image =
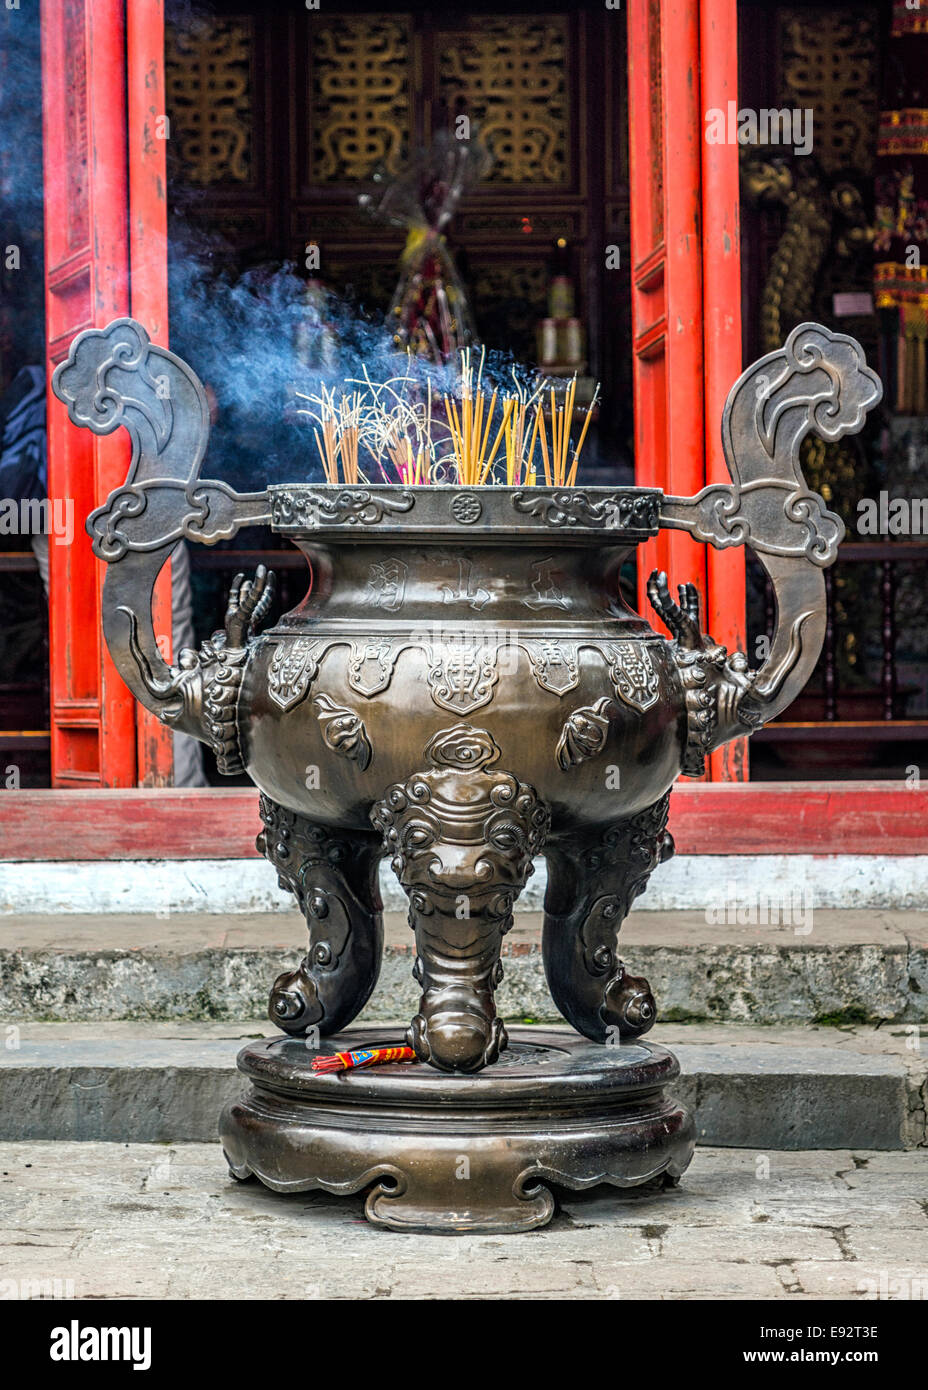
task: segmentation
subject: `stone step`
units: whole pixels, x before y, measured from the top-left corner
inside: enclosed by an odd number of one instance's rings
[[[672,1090],[695,1110],[699,1143],[758,1150],[847,1149],[897,1150],[928,1145],[928,1060],[921,1054],[917,1027],[778,1027],[658,1024],[648,1038],[671,1048],[681,1061],[682,1075]],[[235,1069],[235,1054],[247,1039],[273,1033],[272,1029],[249,1023],[181,1023],[11,1024],[5,1026],[5,1047],[0,1050],[0,1141],[61,1140],[143,1142],[213,1141],[221,1108],[244,1084]],[[386,1036],[401,1036],[402,1024],[385,1025]]]
[[[664,1023],[727,1021],[759,1024],[928,1023],[928,912],[878,911],[817,911],[803,926],[707,923],[704,912],[633,912],[622,930],[619,948],[632,973],[649,978]],[[214,914],[17,916],[0,917],[0,1019],[76,1022],[103,1020],[231,1020],[264,1017],[270,985],[280,971],[294,967],[306,945],[306,926],[296,910],[226,917]],[[505,941],[498,1009],[506,1020],[554,1023],[560,1021],[545,983],[541,954],[541,915],[521,912]],[[414,939],[402,914],[387,913],[383,969],[379,985],[360,1021],[373,1022],[413,1016],[419,992],[411,977]]]

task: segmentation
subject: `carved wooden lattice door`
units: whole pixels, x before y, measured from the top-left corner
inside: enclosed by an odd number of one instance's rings
[[[737,0],[629,0],[629,123],[636,481],[676,494],[693,494],[709,482],[728,480],[721,448],[721,417],[727,393],[741,371],[738,145],[708,145],[704,138],[706,112],[737,100]],[[678,532],[665,532],[639,551],[640,611],[648,611],[644,585],[652,567],[665,569],[672,584],[693,581],[701,593],[705,628],[726,645],[743,647],[745,639],[745,584],[743,549],[715,551]],[[711,756],[712,780],[740,780],[746,776],[746,743],[742,739]]]
[[[130,311],[143,320],[156,341],[167,342],[164,132],[157,124],[163,110],[163,17],[161,0],[126,7],[121,0],[46,0],[42,8],[42,36],[47,352],[49,373],[62,360],[75,333]],[[94,558],[82,521],[126,476],[130,447],[122,429],[103,439],[71,426],[64,408],[48,393],[48,495],[73,501],[75,533],[70,544],[50,542],[50,701],[52,782],[61,787],[163,785],[171,781],[173,760],[170,734],[137,705],[117,674],[102,640],[100,597],[104,567]],[[156,595],[156,629],[170,648],[169,576],[163,574]]]

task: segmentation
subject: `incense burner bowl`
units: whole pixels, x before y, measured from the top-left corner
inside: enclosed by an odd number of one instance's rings
[[[87,521],[96,553],[110,565],[103,591],[104,632],[117,669],[143,704],[166,723],[208,742],[225,773],[248,772],[261,794],[261,849],[300,904],[310,932],[307,955],[271,987],[270,1017],[288,1035],[342,1033],[375,989],[383,949],[378,867],[386,855],[408,896],[420,1001],[406,1035],[418,1058],[439,1074],[479,1073],[503,1057],[508,1038],[494,1001],[514,905],[540,855],[548,862],[542,956],[553,1000],[571,1026],[595,1044],[639,1039],[656,1020],[656,1003],[646,980],[629,973],[618,952],[618,928],[654,869],[674,853],[667,823],[670,790],[678,775],[701,776],[709,753],[774,718],[802,688],[818,658],[825,629],[824,568],[834,560],[844,527],[801,477],[798,447],[811,430],[830,440],[860,429],[881,388],[854,340],[809,323],[741,376],[728,398],[721,433],[731,479],[684,499],[646,488],[324,486],[300,483],[246,495],[199,476],[209,428],[206,399],[195,373],[130,319],[79,335],[53,381],[74,422],[104,434],[124,425],[134,440],[130,477]],[[157,573],[179,539],[209,544],[259,522],[288,537],[307,559],[307,595],[266,630],[274,578],[263,571],[234,583],[223,631],[167,664],[156,643],[149,610]],[[703,632],[697,590],[682,577],[676,602],[661,571],[647,582],[651,619],[633,612],[622,596],[619,573],[640,546],[671,530],[719,547],[749,544],[768,573],[777,601],[777,626],[760,670]],[[656,1169],[679,1175],[692,1151],[692,1122],[681,1109],[657,1125],[666,1138]],[[258,1122],[239,1116],[236,1172],[250,1170],[242,1128]],[[604,1180],[641,1181],[656,1168],[640,1164]],[[331,1183],[344,1191],[344,1164]]]
[[[627,977],[609,939],[656,862],[670,853],[666,795],[688,751],[686,688],[671,644],[628,608],[619,593],[618,574],[638,542],[657,532],[659,495],[645,490],[557,493],[546,490],[370,487],[351,491],[308,486],[270,489],[271,519],[306,555],[314,577],[307,600],[254,641],[238,703],[241,761],[262,792],[263,851],[309,907],[311,951],[299,970],[276,983],[270,1013],[286,1031],[346,1025],[366,1000],[377,976],[371,946],[377,861],[386,852],[410,902],[422,999],[408,1035],[420,1058],[444,1070],[474,1071],[496,1060],[507,1038],[494,1006],[502,939],[512,923],[512,906],[542,852],[552,867],[544,957],[557,1007],[589,1037],[605,1042],[611,1028],[637,1035],[653,1022],[654,1006],[645,982]],[[332,876],[331,855],[341,853],[356,902]],[[324,890],[315,864],[325,836],[330,864]]]

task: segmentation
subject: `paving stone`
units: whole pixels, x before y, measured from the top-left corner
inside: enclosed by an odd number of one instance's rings
[[[801,1201],[797,1201],[798,1194],[788,1197],[771,1199],[756,1209],[754,1220],[776,1226],[782,1224],[826,1228],[832,1230],[842,1230],[844,1226],[881,1231],[897,1221],[901,1230],[928,1233],[928,1214],[917,1201],[888,1194],[882,1199],[860,1191],[841,1195],[837,1194],[825,1202],[816,1194],[803,1193]]]
[[[928,1275],[928,1223],[919,1204],[885,1186],[893,1178],[901,1189],[925,1177],[925,1154],[788,1153],[761,1184],[755,1175],[755,1155],[734,1150],[700,1149],[680,1189],[636,1195],[605,1190],[569,1195],[550,1227],[522,1236],[437,1237],[379,1231],[365,1223],[361,1197],[340,1199],[324,1193],[277,1195],[257,1184],[230,1182],[215,1145],[131,1145],[50,1142],[0,1145],[0,1226],[0,1294],[35,1298],[54,1285],[81,1299],[139,1298],[258,1299],[268,1295],[291,1300],[576,1299],[631,1301],[644,1298],[863,1299],[869,1287],[918,1293]],[[754,1198],[760,1186],[769,1210],[782,1200],[790,1221],[775,1228]],[[823,1189],[831,1193],[825,1215],[835,1226],[819,1230]],[[880,1225],[861,1226],[852,1215],[863,1208]],[[870,1240],[878,1245],[879,1259],[862,1259]],[[847,1187],[848,1168],[859,1186]]]
[[[864,1304],[885,1299],[911,1300],[924,1301],[928,1296],[928,1260],[916,1265],[910,1261],[903,1262],[887,1261],[879,1265],[872,1262],[847,1261],[842,1263],[814,1262],[798,1262],[792,1267],[803,1295],[822,1298],[858,1300]]]
[[[680,1261],[697,1260],[709,1254],[714,1258],[717,1252],[722,1253],[726,1261],[757,1263],[776,1265],[797,1260],[834,1260],[842,1257],[842,1250],[835,1233],[799,1226],[772,1226],[754,1221],[750,1226],[677,1227],[669,1222],[661,1238],[661,1254]]]
[[[618,1300],[667,1297],[697,1299],[743,1298],[762,1299],[778,1299],[787,1297],[786,1292],[774,1269],[762,1264],[732,1263],[719,1259],[694,1261],[689,1263],[661,1259],[645,1264],[602,1263],[595,1266],[593,1274],[595,1284],[605,1296]]]
[[[914,1227],[901,1226],[893,1231],[871,1227],[859,1227],[849,1223],[842,1228],[841,1238],[843,1247],[855,1259],[863,1263],[884,1266],[887,1261],[902,1265],[915,1260],[920,1263],[924,1262],[924,1273],[928,1280],[928,1229],[920,1223]]]

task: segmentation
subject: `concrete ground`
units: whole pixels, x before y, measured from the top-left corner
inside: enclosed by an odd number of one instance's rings
[[[218,1146],[39,1142],[0,1144],[0,1296],[15,1297],[178,1299],[614,1299],[907,1299],[928,1297],[928,1156],[923,1152],[763,1152],[702,1148],[676,1191],[621,1193],[608,1189],[567,1195],[549,1227],[522,1236],[427,1236],[380,1231],[365,1223],[361,1198],[338,1198],[321,1193],[280,1196],[253,1182],[240,1185],[229,1178]]]

